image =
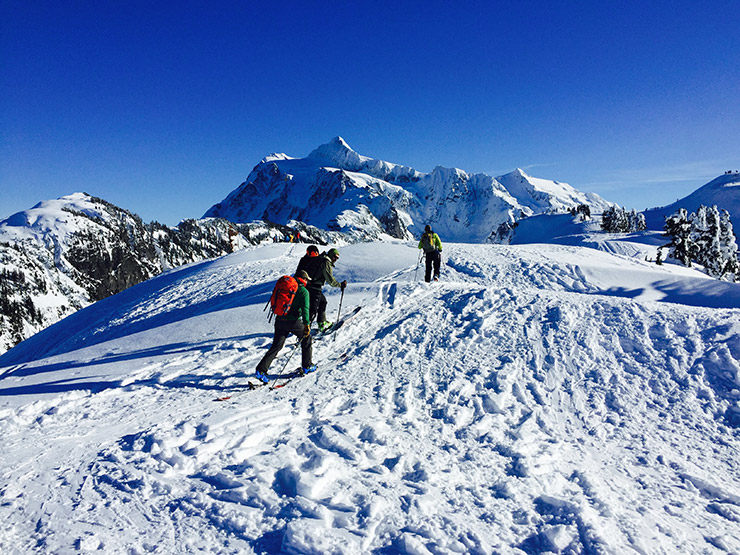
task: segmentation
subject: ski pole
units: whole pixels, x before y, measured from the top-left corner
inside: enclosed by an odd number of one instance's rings
[[[417,262],[417,264],[415,272],[415,278],[414,280],[416,283],[417,279],[418,271],[421,261],[423,255],[423,251],[420,251],[419,258]]]
[[[288,358],[278,374],[273,381],[269,388],[270,390],[274,389],[275,384],[282,374],[292,358],[298,347],[301,343],[302,338],[299,338],[295,345],[292,349],[290,353]]]
[[[336,322],[338,323],[340,317],[343,299],[344,293],[344,288],[341,288],[340,304],[339,305],[337,318]],[[332,335],[334,335],[333,341],[336,341],[336,332]]]

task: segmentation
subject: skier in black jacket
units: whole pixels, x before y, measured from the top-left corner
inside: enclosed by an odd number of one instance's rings
[[[300,260],[296,270],[296,274],[301,271],[305,271],[309,277],[309,283],[321,273],[321,267],[323,262],[319,254],[319,248],[315,245],[311,245],[307,247],[306,254]],[[314,321],[319,311],[322,300],[324,305],[324,311],[326,304],[326,299],[322,295],[320,287],[316,290],[315,288],[311,288],[307,286],[310,302],[310,307],[309,311],[310,317],[310,322]]]
[[[310,280],[306,287],[309,291],[311,322],[316,317],[320,332],[327,331],[333,324],[327,321],[326,312],[327,301],[322,291],[322,287],[326,283],[334,287],[340,287],[343,291],[346,286],[346,280],[339,282],[334,278],[333,271],[334,265],[339,258],[339,252],[335,247],[317,257],[309,252],[310,246],[307,250],[307,254],[300,260],[298,268],[303,269],[309,274]]]

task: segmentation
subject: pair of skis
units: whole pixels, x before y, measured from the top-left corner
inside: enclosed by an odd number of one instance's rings
[[[260,389],[267,386],[270,391],[282,388],[289,384],[293,379],[304,376],[303,369],[299,368],[288,374],[280,374],[273,380],[271,386],[269,382],[256,382],[251,380],[246,384],[246,388],[251,391],[252,390]],[[332,335],[348,321],[352,319],[360,310],[362,306],[358,306],[342,318],[326,331],[317,333],[313,339],[320,339]],[[227,401],[232,399],[231,395],[216,398],[214,401]],[[348,353],[343,353],[338,360],[346,360]],[[300,343],[299,341],[294,348],[295,350]]]

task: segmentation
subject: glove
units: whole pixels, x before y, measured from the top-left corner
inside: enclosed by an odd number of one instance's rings
[[[346,280],[344,280],[340,283],[340,287],[342,291],[346,288],[347,284]]]
[[[304,337],[310,335],[310,327],[307,323],[305,326],[304,324]]]

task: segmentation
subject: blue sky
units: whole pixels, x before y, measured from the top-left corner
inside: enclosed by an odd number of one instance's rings
[[[83,190],[151,219],[173,225],[183,218],[198,217],[239,185],[261,158],[274,151],[300,157],[339,134],[361,154],[429,171],[439,165],[499,176],[521,166],[534,176],[562,181],[625,206],[638,209],[669,204],[729,169],[740,170],[740,1],[673,1],[348,2],[315,0],[310,2],[183,2],[0,1],[0,219],[47,199]]]

